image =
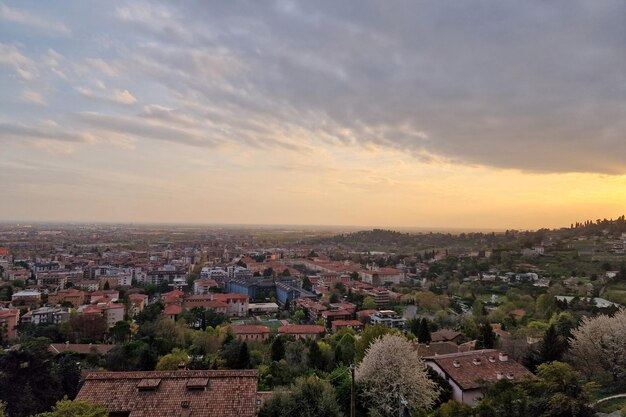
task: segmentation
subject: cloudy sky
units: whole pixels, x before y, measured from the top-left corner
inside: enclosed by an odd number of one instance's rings
[[[490,228],[560,226],[579,220],[618,216],[626,211],[626,2],[622,0],[568,0],[292,1],[0,1],[0,220],[109,221],[451,227]]]

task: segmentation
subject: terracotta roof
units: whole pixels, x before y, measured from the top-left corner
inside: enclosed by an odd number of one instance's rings
[[[496,382],[498,379],[498,372],[501,379],[510,379],[514,381],[519,381],[525,378],[532,378],[534,375],[523,366],[508,357],[504,362],[500,357],[502,353],[494,349],[482,350],[433,356],[424,359],[428,362],[433,362],[440,368],[464,390],[475,389],[482,387],[485,383]]]
[[[378,312],[378,310],[374,309],[369,309],[367,310],[363,310],[356,312],[357,316],[363,317],[366,316],[370,316],[370,315]]]
[[[433,342],[435,343],[425,344],[421,343],[414,345],[418,354],[423,357],[448,354],[453,353],[459,353],[459,346],[452,342]]]
[[[228,417],[232,416],[255,417],[257,412],[257,400],[261,399],[256,390],[258,375],[256,370],[203,370],[199,371],[99,372],[89,373],[76,399],[101,403],[110,412],[130,412],[129,417],[147,417],[156,416],[177,417],[181,416],[198,417]]]
[[[327,317],[344,316],[349,316],[352,314],[348,311],[344,310],[336,310],[332,311],[323,311],[322,314],[323,317]]]
[[[322,326],[314,325],[285,325],[287,326],[282,326],[278,328],[278,334],[315,334],[324,333],[326,329]]]
[[[164,314],[169,316],[170,315],[177,315],[181,313],[183,309],[182,307],[178,305],[172,304],[173,305],[168,305],[164,310]]]
[[[434,342],[447,341],[451,341],[457,338],[462,335],[462,333],[448,329],[441,329],[443,330],[436,331],[431,333],[431,341]]]
[[[363,323],[357,320],[334,320],[332,323],[332,327],[349,326],[354,326],[356,327],[363,326]]]
[[[99,344],[78,344],[54,343],[49,346],[48,350],[54,354],[58,354],[68,352],[72,353],[85,354],[96,353],[101,354],[105,354],[115,347],[115,345]]]
[[[231,328],[233,333],[238,334],[262,334],[269,333],[270,331],[269,327],[261,325],[242,325],[238,326],[232,326]]]

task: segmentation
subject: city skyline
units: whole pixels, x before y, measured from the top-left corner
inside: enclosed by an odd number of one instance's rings
[[[511,2],[477,1],[467,5],[425,1],[396,6],[376,3],[290,2],[253,3],[83,2],[55,3],[0,1],[0,121],[0,221],[49,221],[229,224],[287,224],[488,229],[566,227],[573,222],[621,215],[626,204],[626,98],[624,3],[616,0],[598,2],[581,1]]]

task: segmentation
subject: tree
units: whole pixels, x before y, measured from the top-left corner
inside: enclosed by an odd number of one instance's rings
[[[274,338],[271,344],[271,357],[272,361],[279,361],[285,357],[285,342],[283,337],[279,336]]]
[[[537,367],[539,365],[543,363],[561,360],[567,348],[567,342],[563,337],[559,335],[554,324],[546,330],[543,339],[535,349],[530,349],[523,362],[525,366],[534,371]]]
[[[121,343],[125,342],[130,339],[131,334],[130,323],[126,321],[119,321],[110,329],[109,333],[112,339],[117,343]]]
[[[164,308],[163,304],[159,302],[150,304],[144,308],[141,312],[139,312],[135,318],[135,320],[139,325],[149,322],[155,322],[159,318],[160,318]]]
[[[71,401],[75,398],[79,390],[79,385],[81,378],[81,369],[76,360],[72,355],[60,355],[57,365],[56,372],[59,378],[63,392]]]
[[[423,343],[428,344],[431,342],[431,333],[430,333],[428,320],[426,318],[422,318],[418,329],[418,334],[416,335],[418,339],[419,343]]]
[[[353,335],[349,333],[347,333],[341,337],[335,348],[335,361],[342,364],[347,365],[353,363],[355,354],[355,339]]]
[[[494,348],[496,341],[496,336],[491,326],[488,322],[482,322],[478,327],[479,336],[478,337],[478,348],[486,349],[490,349]]]
[[[156,365],[156,370],[159,371],[171,370],[175,370],[179,369],[180,364],[187,364],[189,360],[189,355],[184,351],[175,347],[170,354],[165,355],[160,358]]]
[[[314,369],[323,370],[325,367],[325,362],[319,345],[317,341],[312,341],[309,348],[308,363],[309,367]]]
[[[370,296],[366,296],[363,301],[362,308],[366,310],[372,310],[377,308],[374,298]]]
[[[363,360],[356,369],[356,380],[364,386],[364,395],[368,402],[370,410],[380,416],[397,416],[400,410],[401,401],[405,401],[408,409],[413,411],[428,410],[434,403],[438,396],[438,389],[436,384],[428,378],[426,366],[414,349],[411,343],[401,335],[387,334],[375,340],[368,349]]]
[[[39,414],[33,417],[106,417],[109,415],[108,410],[101,405],[79,400],[72,401],[65,399],[64,400],[58,401],[51,411]]]
[[[246,369],[250,367],[250,357],[247,343],[236,340],[232,340],[231,342],[225,343],[220,351],[220,356],[226,361],[226,366],[230,369]]]
[[[335,391],[329,382],[310,376],[312,377],[298,378],[289,390],[278,390],[264,403],[258,415],[260,417],[338,417],[342,416],[341,410],[337,401]]]
[[[616,382],[626,378],[626,322],[626,309],[622,308],[612,317],[605,315],[583,318],[581,325],[576,329],[572,331],[572,337],[570,341],[570,352],[573,359],[580,369],[586,371],[590,374],[603,371],[612,376]]]
[[[70,324],[74,338],[79,343],[93,343],[102,341],[107,330],[107,323],[105,318],[99,314],[80,314],[70,318]]]
[[[366,326],[363,332],[361,332],[360,337],[355,344],[355,358],[356,362],[360,362],[365,355],[366,351],[369,347],[372,342],[378,338],[390,333],[399,332],[395,329],[392,329],[385,325],[381,324],[377,324],[375,325],[370,325]]]

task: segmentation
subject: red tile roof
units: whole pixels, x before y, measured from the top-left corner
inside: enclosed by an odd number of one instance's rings
[[[345,326],[362,327],[363,323],[357,320],[334,320],[332,323],[332,327],[340,327]]]
[[[168,305],[164,310],[164,314],[168,316],[173,315],[178,315],[182,312],[183,308],[181,306],[174,304],[170,305]]]
[[[204,370],[200,371],[122,372],[93,372],[88,374],[76,399],[93,402],[102,403],[109,412],[130,412],[129,417],[146,417],[157,416],[176,417],[180,416],[203,417],[228,417],[232,416],[255,417],[257,412],[257,400],[261,399],[256,390],[258,375],[256,370]],[[142,391],[137,387],[143,382]]]
[[[232,326],[231,329],[234,334],[269,334],[270,330],[269,327],[261,325],[242,325],[238,326]]]
[[[287,326],[282,326],[278,328],[278,334],[315,334],[324,333],[326,329],[322,326],[314,325],[285,325]]]
[[[532,378],[533,374],[520,364],[507,357],[506,361],[500,360],[500,352],[494,349],[472,351],[433,356],[424,359],[428,362],[433,362],[440,368],[464,390],[475,389],[482,387],[486,383],[496,382],[500,372],[500,378],[509,379],[515,381],[519,381],[525,378]]]
[[[82,354],[88,354],[92,353],[105,354],[115,347],[115,345],[99,344],[80,344],[58,343],[54,343],[49,346],[48,350],[54,354],[58,354],[68,352]]]

